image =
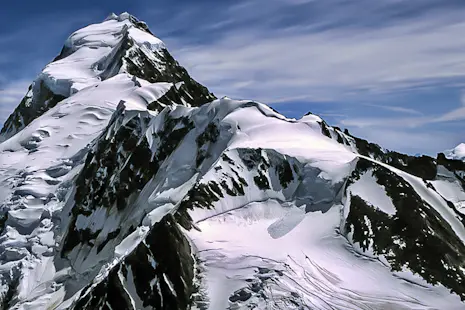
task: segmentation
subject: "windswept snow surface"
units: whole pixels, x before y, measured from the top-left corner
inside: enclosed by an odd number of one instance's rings
[[[159,39],[148,33],[137,28],[130,28],[128,31],[131,38],[140,45],[142,45],[152,51],[157,51],[165,47],[164,43]]]

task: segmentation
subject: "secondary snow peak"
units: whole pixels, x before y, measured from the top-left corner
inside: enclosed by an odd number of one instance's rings
[[[454,148],[450,150],[446,151],[446,157],[451,158],[449,159],[464,160],[465,162],[465,143],[461,143]]]

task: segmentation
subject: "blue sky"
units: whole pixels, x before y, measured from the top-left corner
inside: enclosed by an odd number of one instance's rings
[[[4,121],[19,102],[30,83],[45,65],[58,54],[65,40],[73,31],[91,23],[100,22],[111,12],[119,13],[126,11],[147,22],[153,33],[164,41],[172,53],[189,71],[194,78],[205,85],[218,96],[252,99],[269,104],[287,116],[298,117],[309,111],[321,115],[329,124],[347,128],[351,133],[378,143],[387,148],[413,154],[418,153],[434,154],[465,141],[465,0],[318,0],[152,1],[56,1],[44,0],[40,1],[10,1],[2,5],[0,13],[0,124]]]

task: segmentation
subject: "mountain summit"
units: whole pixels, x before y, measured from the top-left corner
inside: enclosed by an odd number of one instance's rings
[[[389,151],[330,125],[310,112],[298,120],[286,118],[262,103],[224,98],[218,99],[189,75],[169,53],[162,41],[152,35],[146,24],[124,12],[77,31],[68,38],[61,52],[39,75],[20,104],[8,119],[0,135],[0,281],[0,304],[3,309],[385,309],[464,309],[465,302],[465,162],[439,153],[437,158],[406,155]]]
[[[446,157],[453,159],[465,161],[465,143],[461,143],[453,149],[446,151]]]
[[[1,131],[3,139],[9,138],[61,101],[73,95],[82,90],[92,86],[96,87],[101,83],[118,75],[124,73],[151,83],[166,82],[174,85],[180,83],[167,94],[167,98],[160,98],[164,104],[170,104],[174,100],[180,103],[200,105],[216,98],[205,88],[190,78],[186,70],[177,63],[169,53],[161,40],[153,36],[145,23],[126,13],[117,16],[113,13],[103,23],[91,25],[75,32],[67,39],[61,52],[42,72],[31,85],[27,94],[13,114],[9,117]],[[187,87],[192,93],[186,92]]]

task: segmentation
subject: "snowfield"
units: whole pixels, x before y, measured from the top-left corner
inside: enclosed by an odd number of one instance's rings
[[[393,274],[381,261],[360,255],[354,252],[346,239],[336,232],[339,227],[341,206],[335,206],[325,213],[319,212],[300,214],[298,224],[293,218],[297,212],[275,201],[252,203],[245,207],[231,212],[226,215],[221,214],[198,223],[201,232],[193,231],[190,235],[194,242],[205,267],[206,289],[210,298],[210,309],[247,309],[255,304],[260,309],[301,309],[302,304],[312,309],[432,309],[459,309],[463,308],[456,296],[450,295],[447,289],[440,287],[433,289],[420,279],[409,280],[414,276],[408,274]],[[271,227],[288,232],[278,238],[273,238],[270,232]],[[232,291],[237,295],[237,300],[230,298]],[[244,301],[241,296],[251,296]]]
[[[22,102],[8,120],[0,136],[0,208],[0,305],[5,309],[417,309],[464,309],[465,291],[465,170],[457,160],[425,158],[420,163],[406,155],[398,156],[328,125],[319,116],[308,114],[299,119],[288,119],[262,103],[226,98],[217,99],[191,77],[169,54],[162,41],[152,35],[145,24],[127,13],[109,16],[104,22],[80,29],[69,37],[60,55],[43,70]],[[419,176],[425,167],[434,167],[433,177]],[[446,156],[461,160],[459,147]]]

